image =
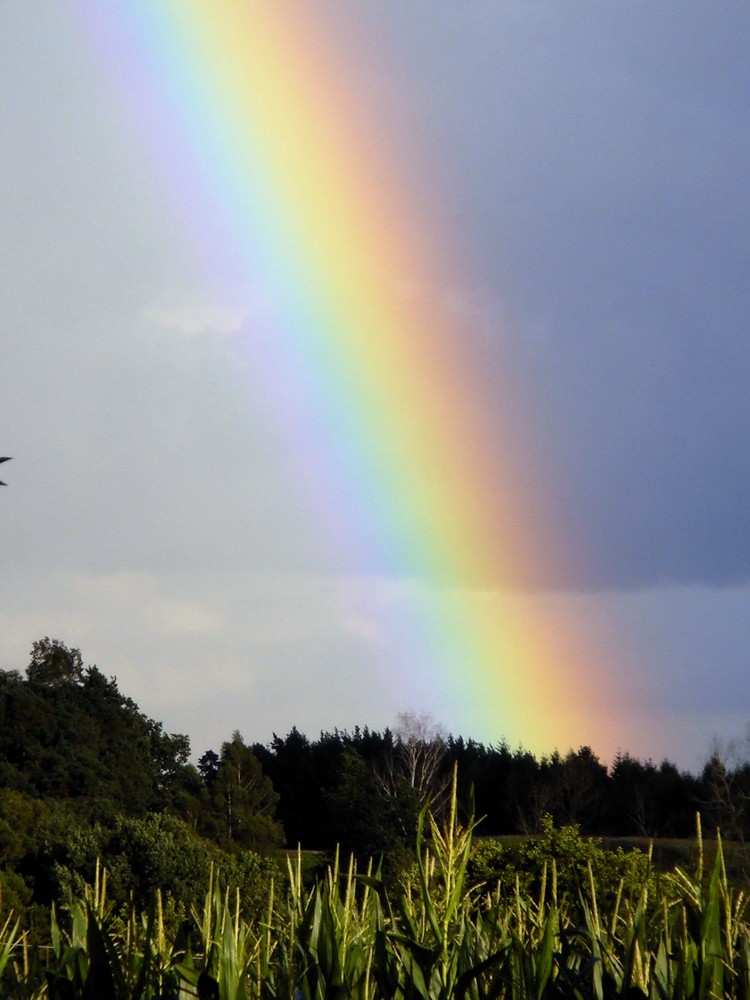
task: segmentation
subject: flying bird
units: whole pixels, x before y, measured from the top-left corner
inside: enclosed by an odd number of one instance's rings
[[[10,457],[0,457],[0,463],[10,460]],[[7,484],[1,481],[0,480],[0,485],[7,485]]]

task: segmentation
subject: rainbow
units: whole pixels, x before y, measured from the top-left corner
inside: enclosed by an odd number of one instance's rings
[[[551,527],[528,513],[544,484],[530,463],[523,428],[534,420],[510,379],[493,388],[506,419],[492,423],[476,385],[480,374],[455,316],[443,308],[433,290],[460,285],[468,248],[457,245],[449,219],[421,217],[403,180],[402,150],[394,149],[368,93],[365,74],[330,29],[328,5],[314,3],[163,0],[115,5],[83,4],[83,22],[95,48],[121,88],[131,125],[158,165],[196,255],[209,273],[264,288],[275,303],[273,336],[285,386],[260,385],[289,462],[302,471],[311,520],[323,527],[333,566],[400,581],[409,610],[393,619],[401,654],[427,663],[428,680],[465,733],[491,742],[504,738],[542,752],[586,743],[611,746],[611,725],[617,714],[605,691],[599,657],[613,655],[595,637],[575,634],[566,622],[511,592],[560,568],[559,544]]]

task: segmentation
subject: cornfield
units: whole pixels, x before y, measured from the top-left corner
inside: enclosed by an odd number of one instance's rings
[[[375,869],[358,872],[353,862],[342,868],[337,859],[315,887],[304,888],[300,858],[270,894],[263,917],[243,919],[240,895],[212,884],[203,905],[183,920],[168,920],[158,894],[148,912],[117,909],[108,902],[104,870],[84,896],[52,916],[49,947],[34,956],[12,916],[0,929],[0,996],[67,1000],[188,1000],[449,1000],[551,1000],[555,998],[680,1000],[711,998],[750,1000],[750,935],[746,896],[728,883],[720,844],[711,872],[703,872],[702,853],[693,874],[677,869],[655,887],[652,881],[620,885],[613,902],[603,905],[591,868],[575,902],[558,893],[555,865],[546,872],[535,898],[490,887],[468,888],[466,879],[473,829],[456,818],[455,787],[449,818],[441,828],[428,814],[420,826],[415,871],[395,889],[388,888]]]

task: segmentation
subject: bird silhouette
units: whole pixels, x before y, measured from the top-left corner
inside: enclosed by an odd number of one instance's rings
[[[0,457],[0,463],[10,460],[10,457]],[[7,484],[1,481],[0,480],[0,485],[7,485]]]

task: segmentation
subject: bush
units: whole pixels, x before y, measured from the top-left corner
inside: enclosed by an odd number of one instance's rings
[[[577,824],[555,828],[552,817],[546,815],[542,821],[542,834],[519,843],[507,844],[489,839],[478,841],[473,846],[467,872],[470,883],[494,889],[499,885],[501,893],[515,893],[517,884],[523,895],[537,896],[545,871],[549,883],[555,870],[558,898],[577,903],[581,888],[588,885],[589,865],[597,887],[598,898],[605,900],[613,898],[622,879],[628,887],[641,885],[654,877],[648,855],[639,850],[606,850],[599,838],[583,837]]]
[[[223,885],[241,888],[249,908],[267,895],[270,878],[277,870],[276,865],[252,852],[227,853],[200,838],[180,819],[165,813],[152,813],[140,818],[117,815],[107,822],[90,827],[72,822],[64,829],[53,823],[41,831],[37,844],[26,855],[19,866],[20,874],[33,892],[34,900],[44,905],[83,896],[86,885],[95,883],[98,862],[107,870],[108,897],[118,905],[132,898],[138,907],[146,907],[156,890],[187,908],[202,901],[207,890],[212,868]],[[16,896],[23,882],[16,886]]]

